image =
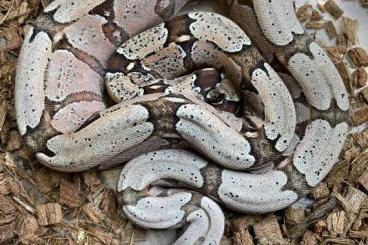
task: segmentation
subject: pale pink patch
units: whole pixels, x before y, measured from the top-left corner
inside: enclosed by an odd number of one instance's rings
[[[154,26],[163,20],[155,13],[154,8],[155,10],[156,1],[126,1],[123,3],[115,4],[114,7],[115,16],[117,16],[115,19],[115,23],[119,26],[123,28],[125,32],[127,32],[131,36],[136,34],[150,27]]]
[[[65,99],[69,95],[73,93],[84,92],[91,92],[102,97],[102,92],[104,89],[104,83],[103,78],[94,71],[86,64],[79,60],[71,53],[65,50],[57,50],[52,55],[46,72],[45,81],[45,92],[48,99],[59,102]]]
[[[65,29],[66,36],[68,40],[72,45],[74,47],[94,57],[105,67],[106,61],[112,53],[116,48],[108,39],[104,34],[102,28],[103,24],[107,23],[107,20],[100,16],[94,15],[87,15],[86,17],[79,20]]]
[[[58,131],[62,133],[68,133],[73,132],[79,128],[83,123],[95,113],[104,110],[105,106],[103,102],[97,101],[81,101],[79,102],[72,103],[61,109],[55,114],[51,123],[54,128]]]

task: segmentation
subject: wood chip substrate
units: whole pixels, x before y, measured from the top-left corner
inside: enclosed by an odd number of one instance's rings
[[[14,84],[17,59],[28,24],[39,15],[51,0],[0,0],[0,244],[134,244],[145,239],[144,232],[135,226],[122,215],[113,186],[106,183],[113,172],[108,174],[97,171],[86,171],[82,173],[63,173],[51,170],[39,164],[32,153],[25,145],[16,127],[14,104]],[[333,45],[323,45],[342,76],[350,94],[351,107],[350,112],[351,122],[354,127],[344,147],[341,158],[323,182],[316,186],[310,195],[295,205],[279,212],[263,215],[241,214],[226,210],[226,226],[221,245],[282,244],[303,244],[307,245],[328,244],[363,245],[368,243],[368,128],[368,86],[367,82],[368,60],[367,50],[359,45],[358,33],[359,19],[354,19],[344,16],[344,10],[334,0],[318,1],[318,5],[311,5],[311,1],[297,9],[297,17],[313,32],[325,32]],[[368,7],[368,0],[348,0],[355,1],[360,8]]]

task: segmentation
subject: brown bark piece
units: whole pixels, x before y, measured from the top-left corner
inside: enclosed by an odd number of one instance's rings
[[[327,183],[323,182],[322,182],[313,188],[313,189],[311,193],[312,197],[317,200],[322,199],[328,197],[330,193],[328,188]]]
[[[360,108],[353,114],[352,119],[355,125],[359,125],[363,123],[368,122],[368,106],[364,106]]]
[[[113,238],[113,234],[109,232],[105,232],[101,230],[92,227],[91,226],[89,230],[94,234],[92,235],[99,239],[102,243],[103,244],[116,245],[123,244],[125,244],[118,241],[118,240]],[[136,243],[131,243],[134,244]]]
[[[321,244],[325,244],[338,245],[356,245],[356,242],[354,240],[343,238],[326,238],[326,240],[325,238]]]
[[[343,32],[346,36],[349,41],[354,45],[355,45],[357,40],[358,24],[358,20],[349,18],[347,17],[343,17],[342,20],[342,26]]]
[[[324,24],[325,22],[321,20],[315,21],[310,20],[305,24],[305,28],[310,29],[318,30],[323,28],[324,26]]]
[[[317,207],[311,214],[307,216],[303,222],[303,223],[296,225],[288,230],[287,234],[288,233],[289,237],[296,239],[297,238],[302,237],[305,232],[314,222],[321,221],[321,218],[325,216],[327,214],[331,212],[335,207],[337,202],[336,199],[332,198],[325,203]]]
[[[354,141],[357,140],[355,141],[359,144],[358,148],[359,146],[359,149],[361,149],[360,147],[365,148],[367,148],[368,146],[368,129],[363,130],[365,131],[355,134]],[[367,88],[368,90],[368,87]]]
[[[105,218],[105,214],[98,208],[94,206],[90,203],[89,203],[85,205],[84,205],[82,209],[93,222],[98,223],[104,219]]]
[[[6,39],[6,43],[7,49],[11,50],[15,50],[20,49],[20,48],[22,44],[22,39],[20,34],[20,30],[19,26],[14,23],[12,23],[8,26],[10,27],[2,28],[1,33],[5,38]]]
[[[345,211],[340,211],[340,212],[336,212],[332,213],[329,214],[326,220],[328,230],[332,236],[335,236],[343,234],[344,230]]]
[[[363,205],[366,200],[366,194],[363,192],[353,187],[349,186],[346,194],[345,197],[344,197],[348,204],[350,208],[351,206],[351,211],[356,214],[358,213],[360,209]],[[349,214],[351,214],[350,212]]]
[[[361,231],[351,231],[349,232],[349,236],[353,238],[368,238],[368,230],[363,230]]]
[[[348,189],[346,194],[343,198],[339,193],[333,193],[333,196],[337,199],[338,199],[344,209],[346,213],[347,219],[347,221],[344,226],[344,231],[343,235],[346,235],[347,232],[359,216],[359,212],[362,206],[365,204],[366,200],[366,194],[359,190],[351,186],[348,186]]]
[[[5,101],[4,99],[0,105],[0,131],[2,131],[7,117],[8,110],[8,106],[6,100]]]
[[[302,244],[307,245],[317,245],[318,243],[317,244],[317,239],[315,237],[314,233],[310,231],[306,231],[303,237],[303,241],[304,243]]]
[[[22,195],[23,189],[21,188],[23,188],[21,184],[18,179],[13,178],[9,178],[8,181],[8,186],[10,190],[10,191],[13,195],[17,197]]]
[[[323,4],[319,3],[317,3],[317,6],[320,12],[325,13],[326,11],[326,10]]]
[[[317,221],[314,225],[314,230],[316,233],[320,233],[327,228],[327,225],[325,221],[324,220],[321,220]]]
[[[344,11],[338,6],[334,0],[328,0],[324,5],[324,7],[335,19],[339,19],[344,13]]]
[[[83,173],[83,179],[85,184],[90,188],[101,184],[101,180],[98,177],[95,171],[88,171]]]
[[[312,12],[311,17],[310,15],[310,20],[313,21],[318,21],[323,19],[323,17],[317,10],[313,9]]]
[[[312,6],[309,4],[307,3],[303,5],[299,8],[298,9],[296,13],[296,15],[299,21],[303,22],[309,19],[311,15]]]
[[[368,168],[366,168],[362,175],[359,177],[358,181],[368,192]]]
[[[364,223],[365,224],[366,224],[365,219],[366,215],[366,211],[362,210],[359,214],[357,218],[353,223],[350,229],[350,231],[352,230],[356,231],[360,230],[360,229]],[[362,208],[363,210],[364,208],[364,204]]]
[[[62,222],[63,218],[62,209],[61,210],[61,205],[57,203],[48,203],[41,205],[37,206],[38,222],[41,226],[44,226],[54,224],[58,224]]]
[[[258,222],[262,219],[262,216],[260,215],[254,215],[248,214],[250,215],[244,215],[231,220],[231,227],[233,231],[238,232],[244,229],[248,229],[248,227]]]
[[[334,64],[341,62],[341,55],[337,47],[336,46],[332,46],[327,48],[326,49],[327,53],[330,58]]]
[[[116,197],[113,191],[111,190],[106,190],[103,195],[104,197],[101,202],[100,207],[102,211],[113,214],[114,213],[116,213],[117,209],[117,202]]]
[[[39,228],[39,225],[36,218],[34,216],[30,215],[25,215],[27,216],[24,216],[19,225],[17,229],[16,229],[18,234],[22,240],[31,240],[32,238],[36,238],[36,232]]]
[[[9,187],[9,180],[10,178],[5,175],[6,174],[0,173],[0,195],[5,195],[3,196],[10,194],[11,192],[10,188]]]
[[[362,90],[364,91],[361,92],[366,103],[368,104],[368,87]]]
[[[349,49],[347,53],[348,53],[349,56],[354,64],[359,67],[364,66],[368,66],[368,55],[365,49],[364,49],[360,47],[354,47],[356,48]]]
[[[4,196],[0,196],[0,227],[7,224],[13,224],[14,221],[17,213],[17,209],[15,205],[10,198]]]
[[[252,238],[252,237],[249,232],[246,228],[239,231],[240,232],[235,232],[234,235],[234,245],[252,245],[254,244]]]
[[[52,177],[48,168],[42,167],[35,173],[35,181],[40,191],[44,193],[47,193],[52,190],[53,186],[52,180],[51,182]]]
[[[340,63],[336,63],[335,65],[349,93],[351,93],[353,90],[350,79],[349,72],[344,62],[338,62]]]
[[[368,7],[368,0],[360,0],[361,5],[364,7]]]
[[[363,151],[358,153],[358,154],[351,163],[350,166],[351,169],[349,173],[348,180],[350,182],[355,182],[359,177],[363,171],[367,168],[368,156],[368,148],[367,148]],[[353,149],[355,148],[350,148]]]
[[[65,180],[61,180],[60,187],[60,198],[59,200],[60,204],[63,204],[73,208],[73,207],[77,207],[79,206],[81,201],[77,184],[73,183],[70,182]]]
[[[332,39],[336,37],[337,36],[337,32],[335,27],[332,21],[328,21],[324,23],[324,28],[329,38]]]
[[[12,132],[11,130],[9,137],[8,142],[6,146],[6,151],[14,151],[20,149],[22,144],[22,140],[20,135],[19,135],[18,131],[13,130]]]
[[[16,159],[17,160],[15,155],[13,153],[7,152],[5,154],[5,162],[6,162],[5,164],[12,168],[17,168],[17,163]]]
[[[288,207],[285,211],[285,215],[287,224],[292,225],[300,224],[305,218],[305,210],[302,208],[298,208]]]
[[[346,35],[341,34],[337,36],[336,41],[336,45],[337,49],[340,54],[345,54],[347,52],[348,42],[346,37],[344,36]]]
[[[353,85],[358,88],[364,87],[367,83],[368,76],[366,70],[364,68],[360,67],[359,67],[352,73],[352,77]]]
[[[16,235],[14,231],[13,224],[5,224],[0,226],[0,244],[12,244],[11,241],[15,236]]]
[[[279,224],[277,221],[276,216],[273,214],[269,214],[262,220],[258,223],[254,225],[254,229],[256,236],[256,237],[259,242],[259,244],[284,244],[285,242],[282,236],[282,235]]]

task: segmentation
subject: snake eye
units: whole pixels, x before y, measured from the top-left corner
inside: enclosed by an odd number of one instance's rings
[[[217,105],[223,103],[225,97],[223,93],[220,90],[216,89],[211,89],[207,94],[206,99],[205,99],[207,103],[209,103],[213,105]]]

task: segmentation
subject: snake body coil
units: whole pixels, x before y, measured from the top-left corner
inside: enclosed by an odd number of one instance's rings
[[[25,38],[19,59],[16,81],[16,112],[19,131],[42,164],[59,171],[80,171],[95,167],[104,168],[126,162],[119,179],[117,188],[124,213],[135,223],[146,228],[164,229],[185,228],[175,244],[218,244],[224,229],[224,216],[217,202],[239,212],[265,213],[285,208],[304,196],[326,176],[338,159],[349,129],[347,122],[348,96],[342,80],[333,64],[318,44],[307,36],[295,16],[292,2],[279,0],[235,1],[219,1],[228,10],[227,17],[209,12],[195,12],[173,17],[188,0],[100,0],[96,1],[56,0],[46,7],[43,14],[33,23]],[[271,65],[277,59],[290,74],[276,72]],[[106,90],[116,104],[109,107]]]

